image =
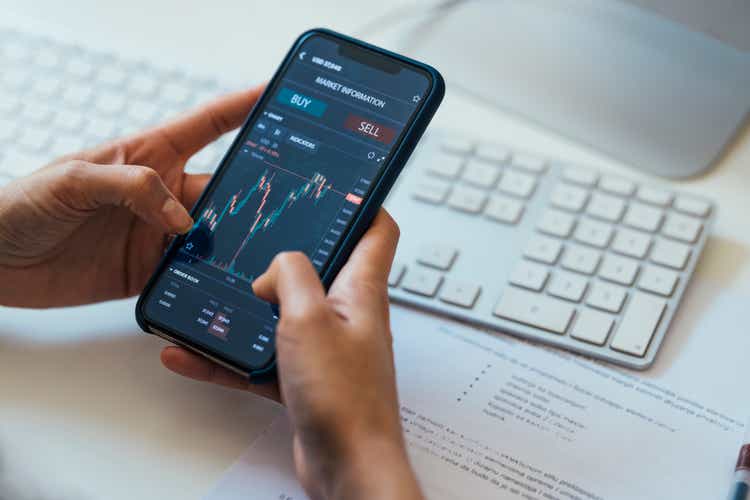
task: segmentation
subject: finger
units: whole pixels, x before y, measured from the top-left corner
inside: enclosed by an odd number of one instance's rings
[[[257,278],[253,283],[253,292],[259,297],[270,302],[279,304],[282,311],[287,310],[294,311],[302,314],[312,308],[325,302],[325,292],[317,272],[313,267],[307,256],[300,252],[282,252],[275,257],[267,271]]]
[[[100,165],[79,161],[67,163],[66,168],[62,170],[63,187],[61,196],[69,196],[73,207],[84,211],[96,209],[106,205],[125,206],[138,216],[170,233],[185,233],[192,227],[193,221],[187,211],[166,186],[157,172],[148,167],[135,165]]]
[[[382,208],[373,221],[371,226],[359,242],[334,282],[329,294],[338,298],[347,298],[367,301],[373,298],[372,294],[383,295],[387,290],[387,280],[395,253],[399,237],[399,229],[392,217]]]
[[[277,384],[269,384],[257,385],[252,383],[238,374],[218,365],[203,357],[176,346],[170,346],[163,349],[161,355],[161,361],[166,368],[178,374],[192,379],[216,384],[235,389],[246,390],[281,402]]]
[[[182,203],[185,208],[189,210],[194,206],[205,188],[211,177],[211,174],[183,174]]]
[[[189,157],[224,134],[238,127],[243,122],[262,92],[265,86],[261,85],[250,89],[232,93],[219,98],[182,117],[158,127],[158,131],[164,134],[179,155]]]

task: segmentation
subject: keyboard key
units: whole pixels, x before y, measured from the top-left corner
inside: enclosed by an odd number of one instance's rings
[[[99,116],[95,116],[89,120],[85,128],[84,133],[96,143],[100,143],[114,138],[117,134],[117,124],[111,119],[104,118]]]
[[[476,302],[481,290],[479,285],[470,283],[452,280],[446,280],[441,290],[440,297],[441,301],[464,308],[472,308]]]
[[[485,215],[489,218],[495,221],[510,224],[515,224],[519,221],[523,211],[523,204],[517,200],[497,195],[492,195],[485,209]]]
[[[65,132],[74,133],[79,132],[85,124],[85,119],[83,114],[79,112],[71,110],[67,110],[57,114],[53,120],[52,126]]]
[[[573,167],[566,167],[563,172],[562,176],[565,181],[587,187],[593,187],[596,183],[598,179],[598,174],[592,171]]]
[[[591,290],[586,299],[586,304],[596,308],[615,313],[620,311],[627,295],[626,289],[616,285],[611,285],[603,282],[597,281],[593,285]]]
[[[192,93],[190,89],[184,85],[178,82],[171,81],[162,85],[161,94],[166,101],[176,105],[185,105],[188,101]]]
[[[566,269],[589,275],[593,275],[601,260],[600,253],[592,249],[587,248],[575,245],[569,245],[565,251],[561,263],[562,267]]]
[[[7,149],[3,151],[2,162],[2,172],[14,177],[21,177],[29,174],[40,168],[44,165],[45,161],[38,155],[13,149]]]
[[[35,64],[45,69],[56,69],[60,65],[61,61],[61,57],[57,50],[46,48],[42,48],[35,51]]]
[[[586,279],[578,275],[560,270],[553,275],[547,288],[547,292],[551,295],[574,302],[580,302],[587,288],[588,284]]]
[[[665,301],[651,295],[635,292],[615,333],[611,346],[615,350],[636,356],[643,357],[660,322],[666,307]]]
[[[465,167],[461,177],[467,183],[486,189],[492,189],[495,185],[500,175],[500,170],[495,166],[488,163],[475,160],[469,160]]]
[[[30,152],[38,154],[46,150],[52,138],[51,134],[48,130],[35,127],[30,127],[23,130],[16,141],[17,145],[24,150]],[[43,165],[39,165],[40,168]]]
[[[77,136],[63,135],[57,135],[54,139],[50,148],[51,155],[55,158],[65,155],[83,150],[86,145],[83,139]]]
[[[43,103],[31,101],[27,101],[24,105],[22,111],[22,119],[35,124],[43,124],[49,121],[53,117],[53,112],[51,108]]]
[[[62,95],[63,101],[67,104],[74,107],[81,107],[92,99],[93,95],[93,91],[90,86],[82,84],[69,84],[66,88]]]
[[[419,252],[417,261],[421,264],[436,268],[442,270],[449,270],[458,255],[458,252],[455,248],[436,244],[429,244],[422,246]]]
[[[554,264],[557,260],[562,250],[562,244],[557,240],[540,236],[533,236],[528,243],[524,252],[524,256],[530,259],[549,264]]]
[[[19,128],[17,124],[13,121],[4,118],[0,116],[0,142],[10,142],[19,132]]]
[[[74,57],[67,62],[66,72],[80,79],[87,79],[91,78],[94,72],[94,66],[90,62],[83,58],[79,57]]]
[[[662,232],[665,236],[689,243],[693,243],[697,240],[702,228],[702,222],[698,219],[688,216],[680,215],[672,213],[668,215],[663,227]]]
[[[599,183],[599,188],[607,192],[627,197],[633,194],[635,190],[635,184],[631,181],[625,179],[614,177],[604,176]]]
[[[508,162],[510,158],[510,151],[506,148],[502,146],[494,144],[483,143],[478,146],[475,155],[480,159],[489,162],[500,164],[504,164]]]
[[[120,113],[124,110],[126,102],[125,98],[123,95],[113,92],[105,91],[107,92],[102,92],[95,98],[95,106],[100,113],[107,114],[116,114]]]
[[[131,121],[138,126],[143,126],[151,124],[157,120],[159,111],[158,107],[154,103],[140,100],[134,100],[130,102],[129,101],[126,112]]]
[[[691,247],[681,243],[660,239],[655,244],[650,256],[650,260],[655,263],[664,265],[676,269],[683,270],[691,254]]]
[[[632,285],[639,269],[639,263],[635,260],[610,254],[605,257],[599,272],[599,276],[604,279],[627,286]]]
[[[25,61],[31,57],[31,49],[27,46],[19,42],[10,41],[5,41],[1,47],[0,45],[0,52],[4,57],[10,61],[19,62]]]
[[[0,113],[6,116],[10,116],[11,114],[16,112],[21,106],[21,101],[18,97],[13,95],[9,93],[0,93]]]
[[[438,272],[426,269],[413,268],[407,271],[401,285],[402,289],[408,292],[428,297],[434,297],[436,294],[444,278]]]
[[[575,218],[569,214],[556,210],[549,209],[545,212],[539,220],[537,225],[537,229],[542,232],[551,235],[563,238],[567,238],[571,233],[575,224]]]
[[[58,94],[61,89],[62,83],[59,77],[56,77],[43,75],[36,79],[31,89],[33,93],[42,98],[48,99]]]
[[[612,237],[613,231],[612,226],[602,223],[587,219],[582,219],[578,224],[578,226],[574,234],[574,239],[582,243],[601,248],[607,247]]]
[[[29,82],[31,78],[31,73],[29,69],[21,67],[15,67],[17,68],[6,69],[4,68],[2,73],[0,73],[0,79],[5,86],[12,90],[18,90],[24,88]]]
[[[586,190],[572,185],[564,184],[558,184],[555,188],[550,198],[550,202],[553,206],[575,212],[580,212],[583,208],[588,200],[589,194]]]
[[[456,154],[461,155],[466,155],[470,154],[474,150],[474,146],[473,142],[465,139],[459,138],[446,138],[442,140],[441,149],[448,153]]]
[[[507,288],[503,293],[502,297],[492,313],[497,316],[509,320],[543,329],[558,334],[565,334],[574,313],[573,306],[560,300],[513,288]]]
[[[394,263],[391,268],[388,278],[388,283],[387,281],[389,287],[396,287],[400,282],[406,270],[406,266],[398,263]]]
[[[644,258],[651,244],[651,237],[646,234],[637,231],[633,231],[625,229],[619,229],[616,234],[612,244],[612,248],[615,252],[640,259]]]
[[[675,200],[673,206],[676,210],[687,214],[705,218],[710,212],[711,206],[709,202],[688,196],[678,196]]]
[[[528,262],[522,261],[514,270],[510,277],[510,283],[525,288],[536,291],[542,291],[549,275],[548,267]]]
[[[679,278],[678,274],[674,272],[658,266],[646,266],[640,276],[638,281],[637,288],[667,297],[671,296],[675,289]]]
[[[444,155],[440,155],[435,158],[430,163],[427,169],[430,173],[449,179],[456,179],[460,173],[465,160],[461,158]]]
[[[423,180],[416,185],[412,195],[412,197],[420,201],[433,204],[442,204],[447,197],[450,190],[450,185],[446,182],[435,180]]]
[[[604,345],[614,323],[614,317],[608,314],[590,309],[584,309],[578,312],[578,313],[570,335],[573,338],[596,345]]]
[[[667,207],[671,203],[673,196],[670,192],[661,189],[644,186],[638,188],[636,196],[639,200],[650,204],[662,207]]]
[[[623,221],[625,225],[638,229],[651,232],[655,232],[662,223],[663,215],[661,210],[638,202],[632,202],[629,206],[627,212]]]
[[[450,207],[459,211],[474,214],[481,212],[487,200],[487,196],[484,191],[463,186],[455,186],[448,198],[447,203]]]
[[[126,72],[121,68],[117,66],[105,66],[100,69],[96,76],[97,80],[101,83],[109,87],[119,87],[124,84],[128,76]]]
[[[533,192],[537,184],[536,177],[516,171],[508,168],[503,174],[499,186],[499,190],[505,193],[523,198],[528,198]]]
[[[586,212],[593,217],[607,221],[614,222],[618,221],[621,217],[624,210],[625,204],[623,200],[619,198],[598,193],[594,193],[587,207]]]
[[[153,77],[145,73],[136,73],[131,74],[130,85],[130,89],[137,95],[145,97],[152,96],[156,91],[158,87],[158,81]]]
[[[511,166],[517,168],[536,174],[541,174],[546,170],[547,166],[545,161],[537,157],[525,154],[513,154],[511,161]]]

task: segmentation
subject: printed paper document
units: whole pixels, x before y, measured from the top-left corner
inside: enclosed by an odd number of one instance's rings
[[[750,333],[741,320],[747,316],[748,298],[721,292],[720,286],[705,283],[691,287],[654,367],[644,373],[628,371],[508,337],[485,332],[394,305],[392,319],[402,418],[412,461],[428,498],[515,499],[693,499],[722,498],[729,484],[746,417],[750,414],[747,366],[750,355]],[[307,498],[294,477],[290,429],[283,413],[234,465],[207,498],[211,500]]]

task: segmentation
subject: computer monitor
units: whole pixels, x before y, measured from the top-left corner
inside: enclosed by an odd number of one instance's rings
[[[537,0],[473,0],[454,3],[449,15],[438,17],[415,37],[411,51],[441,68],[450,87],[462,89],[483,102],[509,110],[650,173],[671,178],[684,178],[704,172],[716,163],[746,120],[750,105],[750,2],[744,0]]]
[[[628,0],[631,2],[662,15],[684,25],[718,39],[741,50],[750,51],[750,2],[742,0]]]

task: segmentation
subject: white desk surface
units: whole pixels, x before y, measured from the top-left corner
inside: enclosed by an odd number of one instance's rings
[[[133,299],[72,309],[33,311],[0,308],[0,497],[11,484],[35,498],[146,499],[198,498],[205,494],[228,466],[269,421],[276,410],[273,405],[250,395],[184,380],[164,370],[157,359],[162,341],[140,333],[133,317]],[[15,0],[0,0],[0,12],[13,12],[72,30],[75,34],[131,54],[187,66],[200,72],[252,83],[267,79],[296,35],[311,26],[325,26],[352,33],[369,20],[398,4],[397,0],[386,0],[365,6],[358,2],[264,2],[225,0],[207,2],[161,1],[104,2],[89,0],[19,2]],[[729,287],[750,291],[750,225],[747,214],[750,189],[750,132],[746,129],[717,168],[702,178],[680,183],[680,188],[709,196],[719,202],[718,221],[697,272],[719,279]],[[458,122],[466,132],[507,142],[528,150],[646,178],[605,157],[512,117],[497,112],[450,91],[433,125],[454,128]],[[374,42],[388,42],[375,36]]]

